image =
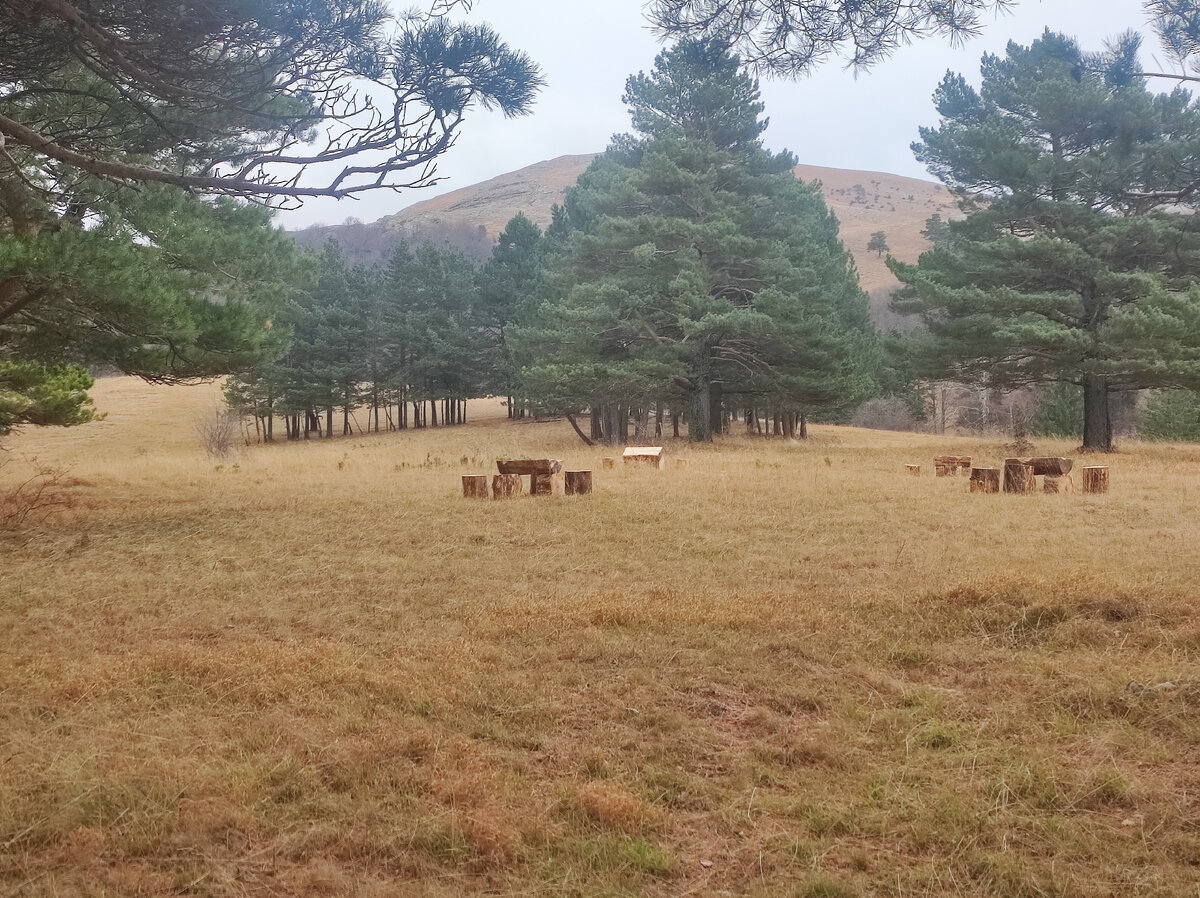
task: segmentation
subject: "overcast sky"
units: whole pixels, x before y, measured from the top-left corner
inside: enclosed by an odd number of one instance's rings
[[[612,134],[629,130],[629,117],[620,99],[628,75],[651,69],[660,46],[647,28],[640,0],[478,0],[468,18],[492,24],[510,46],[524,50],[540,65],[547,82],[530,116],[511,120],[477,109],[467,117],[456,145],[438,164],[444,180],[434,188],[404,193],[365,194],[358,200],[309,200],[301,210],[280,214],[278,221],[290,230],[316,223],[338,224],[349,216],[370,222],[434,195],[468,185],[557,156],[602,151]],[[919,126],[937,124],[930,97],[947,69],[966,74],[977,85],[980,57],[986,52],[1000,53],[1009,39],[1027,45],[1047,27],[1076,37],[1085,50],[1099,49],[1105,39],[1128,29],[1146,30],[1141,0],[1019,0],[1011,12],[987,19],[983,35],[956,49],[935,37],[899,50],[893,57],[857,77],[835,58],[801,81],[762,81],[762,93],[770,123],[764,139],[772,150],[790,149],[803,164],[886,172],[916,177],[928,177],[909,149]],[[1147,69],[1168,67],[1151,36],[1143,43],[1143,62]]]

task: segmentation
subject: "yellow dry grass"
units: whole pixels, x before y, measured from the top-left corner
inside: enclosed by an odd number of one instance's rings
[[[165,389],[106,379],[94,392],[107,420],[72,430],[28,432],[13,439],[0,491],[36,464],[68,465],[71,506],[0,536],[0,895],[751,895],[1196,896],[1200,865],[1200,626],[1194,604],[1200,577],[1200,447],[1133,445],[1112,457],[1109,495],[969,495],[964,478],[906,477],[902,465],[945,452],[999,461],[1004,438],[939,438],[817,426],[807,445],[731,436],[710,449],[668,444],[690,466],[607,471],[564,423],[507,423],[497,402],[472,402],[466,427],[250,448],[220,462],[201,453],[193,422],[213,407],[214,389]],[[496,456],[548,455],[596,472],[594,495],[479,502],[461,498],[460,474],[493,469]],[[1046,442],[1038,452],[1071,454],[1069,444]]]

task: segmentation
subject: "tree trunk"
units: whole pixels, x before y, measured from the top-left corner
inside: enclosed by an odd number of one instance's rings
[[[709,388],[709,422],[710,436],[724,433],[724,420],[723,389],[719,383],[712,383]]]
[[[702,442],[712,442],[713,438],[711,427],[711,396],[708,382],[705,380],[698,383],[689,394],[690,406],[688,410],[688,440],[693,443]]]
[[[804,440],[808,440],[808,427],[806,414],[801,413],[799,417],[799,439]]]
[[[565,416],[574,430],[584,443],[589,446],[594,446],[594,441],[584,434],[573,415],[569,414]]]
[[[1084,380],[1084,416],[1083,451],[1113,452],[1112,430],[1109,401],[1110,392],[1107,378],[1099,375],[1087,375]]]

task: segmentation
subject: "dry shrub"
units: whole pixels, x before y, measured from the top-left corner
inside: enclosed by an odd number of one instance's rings
[[[15,528],[25,524],[37,523],[44,520],[55,511],[72,505],[72,497],[65,489],[71,484],[65,468],[39,465],[31,476],[11,487],[0,488],[0,527]]]
[[[240,417],[224,407],[217,407],[197,420],[196,429],[203,448],[208,455],[218,458],[224,458],[232,453],[238,441],[240,430]]]
[[[620,782],[610,781],[590,781],[579,788],[576,798],[579,808],[592,820],[605,826],[631,832],[640,830],[647,821],[648,810],[640,798]]]

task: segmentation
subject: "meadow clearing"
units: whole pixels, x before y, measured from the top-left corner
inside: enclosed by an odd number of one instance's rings
[[[247,448],[222,461],[203,454],[194,422],[215,407],[217,388],[166,388],[110,378],[93,391],[106,420],[70,430],[33,430],[11,437],[0,492],[10,491],[38,464],[68,470],[59,493],[70,505],[0,530],[0,896],[201,895],[385,895],[1198,896],[1200,885],[1200,446],[1127,444],[1112,458],[1108,495],[970,495],[965,477],[934,479],[930,460],[944,451],[1000,462],[1006,437],[940,437],[815,426],[807,443],[729,436],[710,448],[667,442],[688,468],[607,471],[564,422],[508,422],[498,401],[471,402],[467,426]],[[547,456],[596,472],[592,496],[464,501],[459,476],[493,469],[496,457]],[[1038,454],[1074,454],[1071,442],[1037,440]],[[923,477],[905,477],[903,463],[922,462]]]

